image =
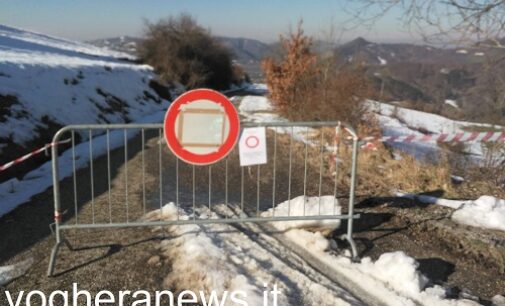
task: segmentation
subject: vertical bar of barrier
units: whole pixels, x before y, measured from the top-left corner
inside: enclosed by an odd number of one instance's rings
[[[63,241],[62,236],[60,232],[61,216],[60,190],[59,185],[59,174],[58,151],[58,144],[52,146],[51,150],[52,152],[52,161],[53,183],[54,209],[54,218],[56,243],[52,249],[49,263],[47,272],[47,276],[52,276],[54,271],[55,262],[58,251]],[[58,143],[61,133],[61,129],[53,138],[53,143]]]
[[[323,162],[324,142],[324,129],[320,128],[321,132],[320,149],[320,158],[319,181],[318,200],[318,215],[321,215],[321,205],[322,185],[322,180]]]
[[[260,207],[259,202],[260,204],[260,165],[258,165],[257,168],[257,196],[256,215],[259,216],[259,211]]]
[[[306,127],[305,147],[304,167],[304,177],[303,196],[303,216],[305,216],[306,203],[306,199],[307,181],[307,169],[308,149],[308,127]]]
[[[225,161],[225,203],[226,211],[227,211],[229,207],[228,198],[228,158],[226,158]],[[225,218],[228,218],[228,214],[229,213],[225,214]]]
[[[288,216],[290,216],[290,212],[291,192],[291,186],[292,166],[292,142],[293,137],[292,136],[290,137],[289,146],[289,153],[288,180]],[[291,126],[291,133],[290,135],[294,135],[293,132],[293,126]]]
[[[212,183],[212,167],[213,166],[209,165],[208,170],[208,204],[209,212],[210,214],[211,206],[211,201]],[[210,218],[210,215],[209,216]]]
[[[95,221],[94,204],[94,179],[93,158],[92,131],[93,130],[89,129],[89,150],[90,170],[90,181],[92,208],[92,222],[94,225]]]
[[[335,135],[334,144],[334,152],[333,156],[335,165],[335,170],[334,168],[335,173],[334,186],[334,197],[333,210],[333,214],[334,216],[336,212],[337,196],[337,191],[338,171],[338,162],[337,162],[339,150],[338,147],[339,143],[337,138],[339,137],[340,129],[340,122],[339,124],[334,131],[336,131]]]
[[[275,127],[274,130],[274,147],[273,166],[273,177],[272,196],[272,208],[273,216],[275,216],[275,208],[276,188],[276,164],[277,146],[277,142],[276,137],[277,139],[277,127]]]
[[[192,165],[192,198],[193,204],[192,202],[193,208],[193,220],[197,219],[196,218],[196,207],[195,190],[195,165]]]
[[[145,131],[143,127],[141,130],[141,155],[142,175],[142,199],[143,215],[147,214],[146,213],[146,198],[145,179]]]
[[[244,167],[241,167],[241,217],[243,216],[244,208]]]
[[[353,231],[354,204],[355,200],[355,190],[357,171],[357,164],[358,144],[358,140],[357,136],[353,135],[353,146],[352,159],[351,178],[351,182],[349,200],[348,222],[347,235],[347,240],[350,242],[353,258],[357,258],[357,250],[352,237]]]
[[[109,216],[109,223],[112,223],[112,213],[111,194],[111,167],[110,162],[111,164],[110,157],[110,131],[108,128],[106,132],[107,152],[107,170],[108,190],[108,196]]]
[[[174,155],[176,160],[176,197],[177,218],[178,221],[179,219],[179,161],[178,157]]]
[[[126,215],[126,222],[129,223],[129,212],[128,193],[128,147],[127,142],[128,144],[127,135],[127,131],[128,130],[124,129],[124,155],[125,175],[125,195]]]
[[[75,151],[75,131],[73,130],[71,131],[72,151],[72,159],[73,179],[73,184],[74,200],[75,220],[75,224],[78,224],[78,212],[77,193],[77,180],[76,175],[77,177],[75,158],[76,160]]]
[[[163,199],[162,171],[162,129],[160,129],[158,130],[159,134],[158,145],[159,165],[159,206],[161,212],[163,205]]]

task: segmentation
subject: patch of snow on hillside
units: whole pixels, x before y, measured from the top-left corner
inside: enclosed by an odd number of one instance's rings
[[[485,53],[483,52],[475,52],[474,55],[476,56],[480,56],[481,57],[485,55]]]
[[[384,59],[379,56],[378,55],[378,59],[380,63],[380,65],[387,65],[387,60]]]
[[[467,129],[475,127],[486,128],[490,130],[503,129],[505,127],[495,125],[454,120],[438,115],[410,109],[379,102],[368,100],[367,105],[370,111],[375,113],[381,125],[385,136],[416,135],[424,135],[424,133],[435,134],[440,134],[444,133],[453,134],[463,132]],[[433,154],[437,154],[439,149],[435,141],[428,142],[396,143],[388,143],[392,146],[403,150],[419,158],[427,157]],[[483,154],[481,143],[477,142],[466,143],[465,152],[471,154],[476,158],[480,158]]]
[[[125,53],[107,50],[92,45],[74,41],[72,41],[26,30],[11,27],[0,24],[0,45],[5,46],[10,46],[16,49],[24,49],[28,48],[41,53],[54,53],[55,51],[61,54],[73,56],[80,55],[85,55],[102,57],[134,59],[133,57]]]
[[[39,133],[47,129],[49,124],[67,125],[72,124],[118,123],[136,120],[165,108],[166,105],[148,85],[154,74],[150,66],[138,65],[118,59],[122,54],[80,43],[68,41],[4,26],[0,26],[0,96],[14,96],[14,104],[8,106],[9,115],[0,120],[0,128],[2,132],[0,139],[22,145],[40,137]],[[45,135],[44,142],[50,142],[50,136]]]
[[[463,203],[463,205],[452,214],[452,220],[461,224],[478,227],[498,230],[505,231],[505,200],[496,198],[492,196],[482,196],[476,200]]]
[[[271,208],[260,214],[264,217],[297,216],[333,215],[339,215],[341,212],[341,208],[336,198],[332,196],[310,197],[299,196],[295,198],[278,204],[275,208]],[[326,234],[338,228],[341,222],[339,219],[328,219],[326,220],[303,220],[287,221],[277,222],[276,227],[281,230],[286,230],[294,228],[300,228],[309,229],[322,232]]]
[[[273,108],[270,102],[267,98],[263,97],[247,96],[242,99],[242,100],[238,109],[241,113],[254,112],[269,112],[273,110]]]
[[[456,50],[456,53],[459,54],[467,54],[468,52],[468,51],[464,49],[463,49]]]
[[[268,88],[266,84],[260,83],[252,83],[254,84],[249,84],[246,88],[246,90],[252,92],[256,94],[265,94],[268,92]]]
[[[458,103],[457,105],[457,101],[450,99],[445,99],[444,103],[451,106],[455,108],[459,108]]]

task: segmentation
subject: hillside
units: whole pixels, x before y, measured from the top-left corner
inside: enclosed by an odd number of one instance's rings
[[[484,122],[500,123],[501,117],[505,109],[496,93],[503,90],[503,63],[502,59],[505,55],[503,50],[476,45],[460,48],[437,48],[432,46],[409,44],[387,44],[370,42],[360,37],[336,48],[335,52],[343,63],[350,64],[359,64],[365,66],[378,92],[378,99],[386,100],[409,101],[405,106],[440,114],[456,119],[473,120]]]
[[[120,52],[103,49],[95,46],[70,41],[0,25],[0,130],[0,165],[49,142],[57,129],[68,124],[118,123],[135,121],[167,107],[170,96],[168,89],[162,87],[153,80],[154,74],[151,67],[132,63],[130,55]],[[14,176],[18,177],[45,159],[42,155],[12,169],[0,173],[0,180]],[[78,140],[86,136],[82,135]]]

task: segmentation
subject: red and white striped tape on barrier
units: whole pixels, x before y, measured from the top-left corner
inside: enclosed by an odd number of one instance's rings
[[[401,142],[405,143],[412,142],[428,142],[432,141],[441,142],[501,142],[505,141],[505,132],[460,132],[462,133],[448,134],[439,134],[417,135],[386,136],[378,137],[365,137],[359,140],[365,142]]]
[[[44,151],[53,146],[60,144],[67,143],[71,141],[71,139],[67,139],[54,143],[49,143],[44,146],[25,155],[16,159],[5,164],[0,166],[0,172],[1,172],[17,164],[21,163],[26,160]]]

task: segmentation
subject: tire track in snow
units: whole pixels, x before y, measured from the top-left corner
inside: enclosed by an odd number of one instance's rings
[[[196,290],[215,288],[219,291],[230,290],[240,290],[242,286],[254,300],[264,289],[264,283],[268,284],[270,291],[274,283],[282,293],[278,305],[332,305],[365,305],[362,301],[314,269],[301,258],[280,244],[257,226],[252,224],[235,225],[225,224],[204,225],[172,226],[167,227],[169,239],[164,240],[161,245],[162,252],[172,261],[172,269],[165,279],[165,286],[174,287],[178,290],[200,288]],[[177,217],[174,213],[175,206],[169,204],[163,212],[163,219],[172,219]],[[215,213],[209,214],[208,209],[199,209],[198,213],[217,218]],[[159,212],[153,212],[147,218],[159,218]],[[189,218],[186,213],[181,218]],[[179,276],[185,273],[190,277]],[[172,209],[172,213],[167,213],[168,209]]]

